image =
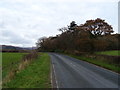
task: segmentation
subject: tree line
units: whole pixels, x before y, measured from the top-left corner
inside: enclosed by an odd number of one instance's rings
[[[38,51],[58,52],[61,52],[76,53],[74,54],[79,53],[90,52],[92,53],[97,51],[112,50],[116,50],[120,49],[120,46],[118,42],[120,41],[120,34],[111,34],[115,31],[113,31],[113,27],[103,20],[103,19],[98,18],[94,20],[88,20],[83,24],[77,25],[75,21],[72,21],[67,27],[63,27],[57,30],[61,31],[61,34],[55,36],[51,36],[47,38],[48,37],[43,37],[38,40],[36,44],[38,48]]]

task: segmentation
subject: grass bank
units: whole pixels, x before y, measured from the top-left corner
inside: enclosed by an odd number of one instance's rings
[[[89,54],[78,56],[76,55],[66,54],[70,56],[78,59],[81,60],[94,64],[102,67],[113,71],[119,73],[120,73],[120,68],[119,64],[112,62],[107,59],[104,58],[104,57],[97,55],[95,55],[91,54],[93,55]]]
[[[17,73],[16,74],[13,79],[9,82],[6,83],[2,86],[5,88],[49,88],[51,87],[50,80],[50,59],[49,55],[45,53],[40,53],[42,54],[39,54],[38,58],[32,61],[32,63],[31,63],[23,70]]]

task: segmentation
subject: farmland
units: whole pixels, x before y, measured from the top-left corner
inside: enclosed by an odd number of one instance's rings
[[[3,62],[4,66],[3,71],[3,79],[4,81],[2,82],[6,81],[6,77],[12,75],[12,79],[10,76],[8,81],[3,84],[3,88],[46,88],[51,87],[50,80],[50,59],[48,55],[48,54],[43,53],[39,53],[37,58],[33,58],[32,60],[28,60],[27,63],[26,62],[22,60],[23,56],[27,53],[3,53]],[[22,65],[22,68],[23,66],[24,68],[19,70],[19,66]],[[26,66],[24,67],[23,65],[24,64],[26,64]],[[14,79],[13,77],[14,74]]]
[[[23,55],[27,54],[25,53],[2,53],[2,69],[3,67],[2,75],[3,79],[13,68],[16,68],[19,63],[22,59]]]
[[[18,62],[23,58],[21,57],[27,53],[2,53],[2,66],[4,67],[16,62]]]

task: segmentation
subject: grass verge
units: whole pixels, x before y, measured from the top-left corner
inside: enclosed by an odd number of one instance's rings
[[[88,62],[102,67],[113,71],[119,73],[120,73],[120,69],[119,65],[107,62],[109,61],[107,60],[103,60],[105,59],[91,57],[83,56],[79,56],[68,54],[66,54],[72,57],[76,58],[80,60],[87,61]]]
[[[6,83],[6,84],[3,85],[3,88],[49,88],[51,87],[50,80],[50,59],[49,55],[45,53],[41,53],[38,58],[32,61],[32,63],[31,63],[23,70],[17,73],[11,81]]]

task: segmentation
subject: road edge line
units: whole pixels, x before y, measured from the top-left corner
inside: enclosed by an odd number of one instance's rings
[[[55,75],[56,71],[55,73],[54,63],[53,63],[52,59],[50,59],[51,61],[51,80],[52,88],[58,88],[57,89],[59,90],[57,78],[56,80],[56,73]],[[54,86],[54,82],[55,80],[55,85],[56,83],[55,87]],[[49,56],[51,57],[50,53]],[[54,81],[52,80],[55,79]],[[54,76],[54,77],[53,78],[53,76]]]
[[[57,78],[56,80],[56,76],[55,72],[56,74],[55,70],[54,65],[52,62],[53,66],[53,70],[55,78],[56,84],[56,88],[59,90],[58,83]]]
[[[53,81],[52,72],[53,72],[52,69],[52,63],[51,65],[51,74],[50,72],[51,77],[50,75],[51,81],[51,85],[53,89],[53,83],[52,79]]]
[[[87,61],[76,58],[65,54],[61,54],[63,55],[74,58],[74,59],[83,61],[83,62],[93,65],[97,67],[99,67],[105,70],[109,70],[107,71],[120,75],[120,73],[116,72],[106,68],[95,64]]]

